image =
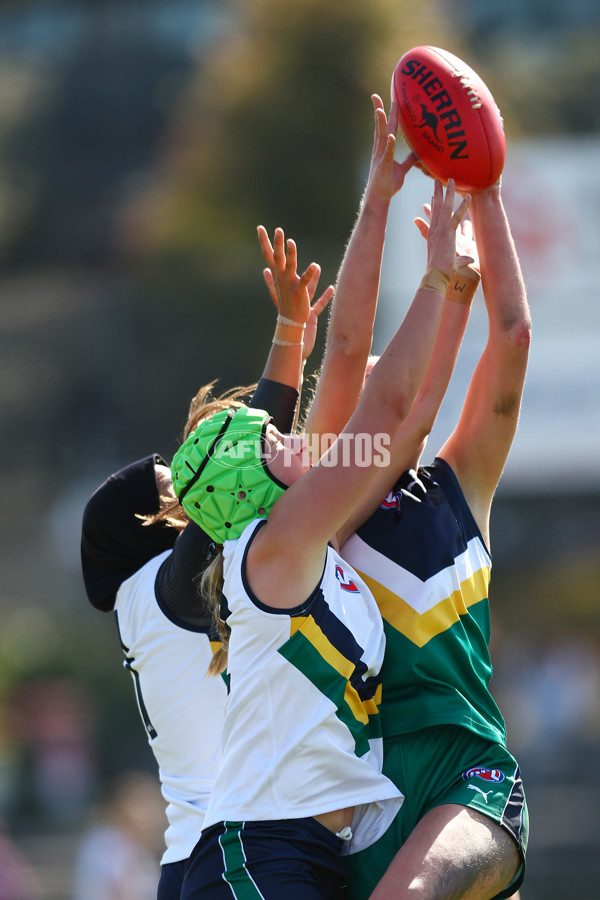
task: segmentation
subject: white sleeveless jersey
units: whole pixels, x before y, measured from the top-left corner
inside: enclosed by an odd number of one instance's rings
[[[224,583],[221,615],[231,627],[228,663],[230,690],[226,706],[221,765],[205,819],[205,827],[220,821],[253,821],[301,818],[356,805],[352,839],[343,849],[353,853],[373,843],[389,826],[404,799],[400,791],[382,772],[382,744],[379,706],[381,699],[380,669],[385,647],[382,619],[370,591],[352,568],[330,547],[321,582],[304,605],[293,609],[274,609],[261,603],[251,592],[245,576],[245,561],[249,542],[265,520],[252,521],[238,540],[224,543]]]
[[[213,651],[206,631],[172,618],[160,608],[155,595],[155,580],[160,566],[171,551],[166,551],[153,559],[122,584],[117,594],[115,608],[121,644],[126,655],[125,666],[133,676],[138,704],[150,745],[157,761],[163,796],[167,802],[168,827],[165,835],[166,849],[161,864],[187,859],[199,838],[218,765],[226,695],[224,679],[205,676]]]

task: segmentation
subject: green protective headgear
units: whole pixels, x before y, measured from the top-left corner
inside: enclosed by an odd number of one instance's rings
[[[257,518],[266,516],[286,487],[270,473],[265,463],[263,444],[266,428],[271,418],[267,412],[243,406],[217,413],[199,424],[182,445],[173,458],[171,469],[174,491],[189,518],[196,523],[217,543],[238,538],[248,524]]]

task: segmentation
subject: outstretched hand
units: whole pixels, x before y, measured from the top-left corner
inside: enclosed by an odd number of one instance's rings
[[[465,260],[468,260],[468,265],[480,275],[480,266],[477,248],[470,219],[464,218],[457,229],[456,238],[456,260],[454,269],[457,270],[466,265]],[[430,225],[431,213],[431,204],[424,204],[423,208],[426,219],[419,217],[415,218],[414,222],[423,237],[427,240]]]
[[[308,359],[314,348],[318,329],[318,318],[334,295],[334,288],[331,284],[323,293],[320,297],[311,304],[309,316],[307,320],[304,335],[304,344],[302,356],[304,360]],[[311,294],[309,285],[309,295],[312,298],[316,289],[316,282]]]
[[[304,337],[303,358],[306,359],[312,351],[316,339],[318,318],[334,294],[334,288],[331,284],[312,304],[321,274],[321,267],[316,263],[311,263],[300,276],[297,272],[297,250],[295,242],[291,239],[285,240],[284,230],[276,227],[272,245],[265,227],[261,225],[257,229],[258,238],[267,267],[263,271],[263,276],[272,300],[280,316],[305,326]]]
[[[365,192],[365,198],[369,197],[388,203],[391,199],[402,187],[407,173],[417,162],[416,157],[410,152],[402,162],[395,162],[394,157],[396,142],[395,133],[397,129],[397,113],[393,105],[388,121],[382,99],[377,94],[373,94],[371,99],[373,103],[375,119],[375,128],[369,175]]]
[[[454,209],[455,189],[453,180],[449,179],[445,194],[441,182],[435,180],[434,193],[429,210],[429,223],[419,218],[415,219],[415,223],[427,241],[427,268],[434,267],[449,275],[458,268],[474,263],[474,256],[457,251],[457,232],[469,206],[471,198],[469,194],[465,196],[455,212]]]

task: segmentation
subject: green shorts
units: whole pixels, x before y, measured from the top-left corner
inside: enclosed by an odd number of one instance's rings
[[[511,896],[523,882],[528,835],[528,812],[518,765],[510,753],[498,743],[493,743],[461,727],[442,725],[407,734],[384,739],[384,772],[406,795],[403,805],[385,834],[372,846],[346,858],[350,869],[348,900],[366,900],[398,851],[416,825],[431,808],[442,804],[453,803],[474,809],[497,822],[511,834],[518,846],[522,864],[514,880],[495,900]]]

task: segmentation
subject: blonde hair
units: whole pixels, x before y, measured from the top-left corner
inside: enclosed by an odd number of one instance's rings
[[[200,591],[209,608],[222,641],[221,647],[214,654],[207,670],[207,675],[214,676],[221,674],[227,668],[229,638],[232,629],[220,618],[220,604],[223,581],[223,545],[215,545],[215,555],[209,564],[202,573],[200,580]]]

